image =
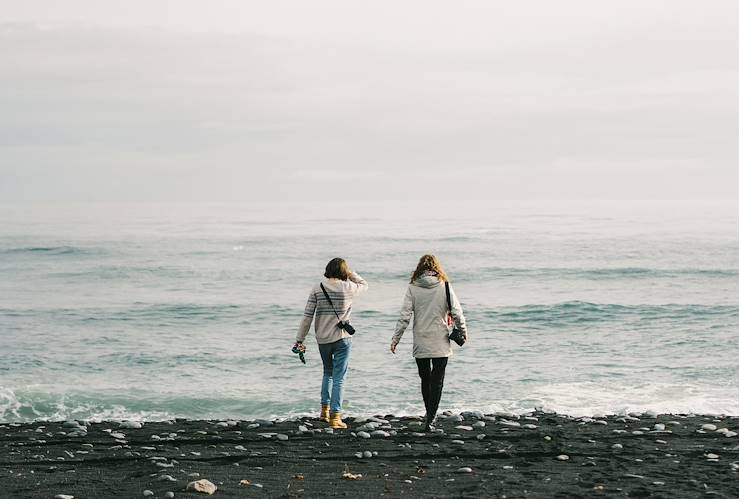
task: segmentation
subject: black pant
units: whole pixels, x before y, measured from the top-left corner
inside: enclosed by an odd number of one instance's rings
[[[415,358],[418,368],[418,372],[421,379],[421,389],[427,415],[427,417],[433,418],[437,412],[442,393],[446,365],[449,357],[440,357],[438,358]]]

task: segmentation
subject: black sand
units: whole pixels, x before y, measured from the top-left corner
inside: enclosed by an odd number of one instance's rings
[[[177,497],[204,497],[185,490],[187,483],[204,477],[219,486],[214,497],[376,497],[380,496],[577,498],[582,497],[739,497],[739,442],[739,436],[726,436],[721,430],[739,431],[739,417],[680,416],[672,415],[603,418],[596,420],[580,420],[552,414],[537,413],[522,418],[465,413],[463,422],[452,416],[439,421],[444,433],[421,434],[418,420],[382,416],[377,429],[396,434],[365,439],[351,434],[365,423],[349,420],[350,430],[325,433],[326,424],[313,420],[285,421],[249,428],[255,422],[184,421],[147,423],[140,429],[119,428],[119,423],[88,424],[87,432],[58,423],[0,424],[0,498],[52,498],[57,494],[69,494],[77,498],[143,498],[145,489],[162,499],[169,490]],[[363,476],[356,481],[341,477],[346,470]],[[355,452],[376,451],[376,457],[357,458]],[[486,425],[469,430],[454,428],[459,425],[472,426],[480,420]],[[300,432],[300,424],[322,431]],[[705,424],[714,424],[718,431],[700,428]],[[274,434],[286,435],[289,440],[279,440]],[[248,480],[252,485],[240,485],[240,480]],[[467,466],[472,472],[458,471]]]

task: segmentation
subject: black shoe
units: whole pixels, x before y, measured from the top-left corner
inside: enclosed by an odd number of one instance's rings
[[[436,419],[435,415],[433,415],[427,414],[426,417],[425,422],[426,420],[425,427],[425,432],[430,432],[435,430],[435,428],[434,424]]]

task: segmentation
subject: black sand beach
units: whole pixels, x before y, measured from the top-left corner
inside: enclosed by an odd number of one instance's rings
[[[185,491],[189,482],[205,478],[218,487],[213,497],[370,497],[387,496],[535,498],[620,497],[739,497],[739,437],[732,433],[739,428],[739,417],[664,415],[638,415],[577,419],[542,412],[524,416],[467,414],[443,416],[438,426],[443,432],[428,434],[420,433],[420,420],[383,416],[348,421],[350,430],[327,433],[327,425],[312,419],[289,421],[178,421],[145,423],[141,429],[114,422],[76,425],[72,423],[0,424],[0,496],[4,498],[52,498],[62,493],[79,499],[129,497],[203,497],[202,493]]]

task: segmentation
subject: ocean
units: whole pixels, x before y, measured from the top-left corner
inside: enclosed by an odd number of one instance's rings
[[[394,356],[388,347],[409,277],[421,254],[438,254],[464,307],[471,338],[450,360],[440,409],[525,412],[536,408],[574,415],[595,415],[642,411],[739,415],[739,204],[735,202],[491,202],[357,203],[343,201],[332,204],[238,204],[0,205],[0,421],[58,420],[71,418],[160,420],[177,417],[196,419],[249,418],[317,414],[322,364],[311,334],[304,366],[290,350],[309,290],[320,279],[327,260],[340,255],[370,283],[369,291],[354,303],[353,325],[357,328],[345,391],[345,414],[422,414],[422,404],[409,330]]]

